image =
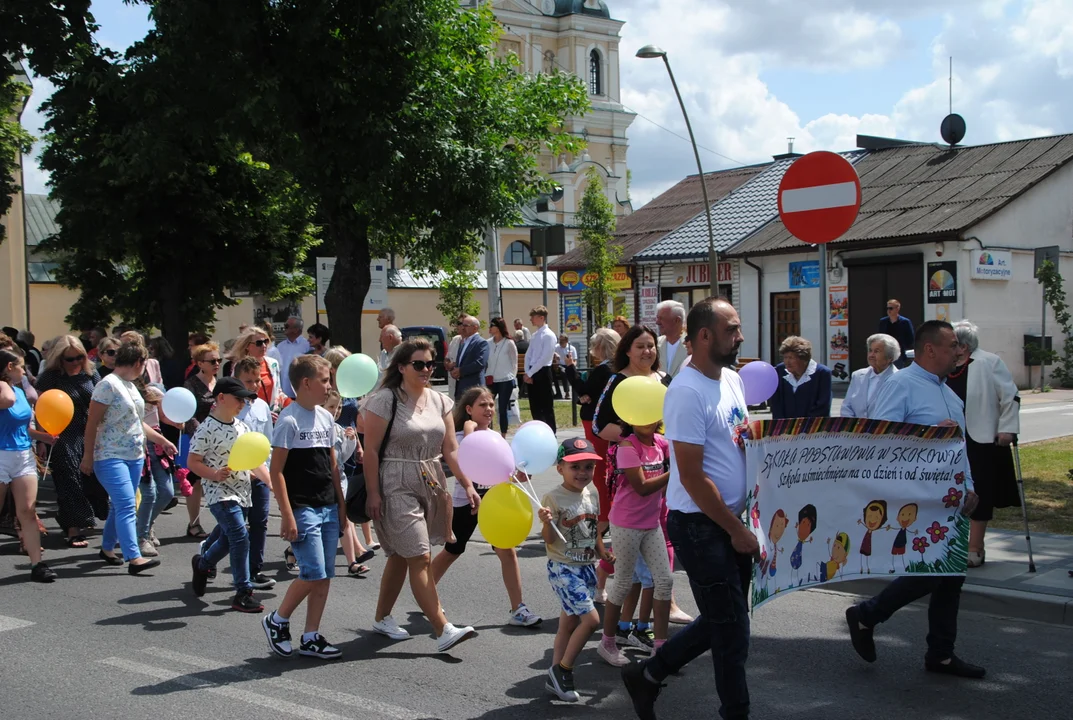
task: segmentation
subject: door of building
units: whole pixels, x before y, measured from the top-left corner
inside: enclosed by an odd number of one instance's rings
[[[867,366],[867,338],[878,331],[878,323],[885,313],[886,301],[894,297],[901,302],[901,315],[911,320],[915,327],[923,321],[925,296],[923,258],[920,254],[905,255],[845,260],[849,278],[849,317],[850,369],[855,370]]]
[[[771,324],[772,332],[770,348],[772,365],[781,362],[781,358],[778,354],[779,345],[789,336],[800,335],[801,310],[800,305],[800,292],[771,293]]]

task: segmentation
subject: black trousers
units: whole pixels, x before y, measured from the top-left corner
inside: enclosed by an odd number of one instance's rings
[[[529,385],[529,392],[530,408],[533,419],[547,423],[554,432],[556,428],[552,384],[552,372],[550,366],[543,368],[532,376],[533,383]]]

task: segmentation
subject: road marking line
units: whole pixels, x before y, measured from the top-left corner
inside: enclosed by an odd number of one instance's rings
[[[267,675],[241,667],[156,647],[148,647],[141,652],[180,663],[188,665],[204,670],[216,671],[250,681],[268,681],[274,686],[286,691],[334,701],[348,707],[360,707],[367,711],[399,720],[419,720],[430,717],[428,713],[421,713],[396,705],[380,702],[369,698],[332,690],[281,677]]]
[[[200,690],[268,709],[277,711],[309,720],[350,720],[342,716],[267,696],[228,686],[219,685],[203,678],[193,677],[179,673],[116,657],[111,657],[97,661],[103,664],[135,674],[147,676],[158,680],[174,682],[182,686]]]
[[[16,618],[4,616],[0,616],[0,632],[32,626],[36,624],[35,622],[23,620]]]
[[[853,182],[844,182],[785,190],[782,194],[782,203],[783,213],[801,212],[842,207],[855,205],[857,200],[857,185]]]
[[[1020,410],[1020,415],[1062,411],[1066,411],[1070,410],[1069,405],[1061,405],[1041,407],[1027,408]]]

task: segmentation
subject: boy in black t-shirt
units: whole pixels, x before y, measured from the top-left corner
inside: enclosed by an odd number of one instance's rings
[[[330,364],[320,356],[304,355],[295,359],[288,370],[290,382],[296,393],[296,401],[280,412],[273,435],[270,472],[272,488],[281,512],[281,537],[290,542],[299,564],[299,578],[291,584],[278,610],[265,616],[261,621],[272,651],[283,658],[293,655],[288,619],[301,603],[308,598],[305,628],[298,654],[323,659],[338,659],[342,654],[318,632],[330,585],[341,528],[345,519],[345,504],[333,448],[335,427],[334,418],[321,406],[331,389]]]

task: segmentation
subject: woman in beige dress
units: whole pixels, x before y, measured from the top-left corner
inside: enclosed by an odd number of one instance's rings
[[[442,609],[430,567],[431,545],[443,545],[447,534],[447,509],[449,494],[440,461],[441,455],[465,490],[475,514],[481,499],[459,468],[451,399],[427,386],[435,365],[431,344],[420,338],[399,345],[380,385],[363,403],[365,442],[364,467],[368,497],[366,510],[376,525],[377,536],[387,559],[382,577],[373,628],[377,632],[399,641],[410,636],[390,615],[408,574],[415,599],[437,635],[437,652],[443,652],[473,635],[473,627],[458,628],[448,622]]]

